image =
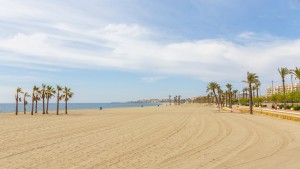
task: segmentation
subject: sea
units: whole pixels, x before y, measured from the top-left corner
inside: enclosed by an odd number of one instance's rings
[[[68,110],[87,109],[98,109],[103,108],[101,109],[113,108],[117,108],[136,107],[141,107],[154,106],[158,106],[161,104],[157,103],[68,103]],[[16,103],[0,103],[0,113],[13,112],[15,112],[16,108]],[[49,111],[54,110],[56,110],[56,103],[49,103]],[[24,110],[24,105],[21,103],[19,103],[19,112],[23,112]],[[26,107],[26,111],[29,112],[31,111],[31,103],[29,103]],[[59,108],[60,110],[64,110],[65,106],[65,104],[64,103],[60,103]],[[38,103],[38,111],[42,111],[42,103]],[[46,105],[45,103],[45,107],[46,109]]]

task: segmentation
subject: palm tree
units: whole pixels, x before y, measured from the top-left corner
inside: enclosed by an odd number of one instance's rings
[[[41,90],[39,90],[38,86],[35,92],[35,113],[37,113],[38,107],[38,101],[42,100],[41,99],[41,92],[42,94]]]
[[[300,69],[298,67],[294,67],[296,68],[290,72],[295,75],[295,79],[296,77],[299,81],[300,79]]]
[[[219,107],[219,103],[216,93],[216,91],[219,85],[215,82],[210,82],[207,87],[207,92],[210,91],[212,91],[216,101],[216,103]]]
[[[225,107],[229,106],[228,105],[228,103],[229,97],[228,99],[229,96],[228,91],[225,91],[224,95]]]
[[[298,67],[294,67],[296,68],[290,72],[295,75],[295,79],[298,79],[300,82],[300,69]],[[295,90],[298,90],[298,86],[297,89]]]
[[[20,101],[21,103],[21,98],[19,97],[19,93],[22,93],[22,90],[19,86],[16,91],[15,100],[16,98],[16,113],[14,114],[18,115],[18,102]]]
[[[177,96],[175,96],[174,99],[174,105],[178,104],[177,103]]]
[[[71,97],[75,94],[72,92],[71,93],[71,89],[66,87],[65,87],[63,91],[62,97],[65,101],[65,114],[67,114],[67,103],[70,98],[73,98]]]
[[[261,85],[260,81],[258,80],[255,84],[256,94],[256,98],[259,98],[259,89]],[[257,105],[259,105],[259,101],[258,100]]]
[[[248,94],[247,91],[248,93],[248,88],[246,86],[244,89],[243,87],[243,92],[245,92],[246,100],[248,98]]]
[[[223,98],[222,100],[223,95],[223,91],[219,85],[217,87],[217,91],[219,99],[220,109],[223,105]]]
[[[231,89],[232,91],[232,85],[230,84],[226,84],[227,89],[228,91],[228,93],[229,97],[228,95],[229,101],[229,108],[232,108],[232,94]]]
[[[24,96],[23,100],[24,104],[24,114],[26,114],[26,106],[28,103],[26,99],[26,97],[32,97],[26,92],[22,95]]]
[[[257,89],[256,82],[252,87],[252,96],[255,97],[255,92]]]
[[[259,89],[261,85],[261,83],[262,82],[258,81],[255,83],[256,89],[256,96],[258,99],[259,95]]]
[[[235,100],[237,97],[238,90],[233,90]]]
[[[36,99],[37,95],[36,92],[39,88],[35,85],[34,84],[32,95],[32,102],[31,115],[33,115],[34,109],[34,103]]]
[[[278,71],[282,79],[283,90],[284,98],[284,108],[286,108],[286,104],[285,91],[285,76],[287,75],[291,72],[288,68],[284,67],[282,68],[278,68]]]
[[[43,114],[45,114],[45,99],[46,85],[44,84],[42,84],[42,88],[40,92],[41,92],[41,97],[43,101]]]
[[[46,114],[48,114],[49,102],[49,100],[53,97],[56,92],[54,88],[53,87],[48,85],[46,88],[45,96],[46,96],[47,101]]]
[[[59,112],[59,102],[61,99],[60,93],[58,92],[62,91],[63,88],[61,86],[57,85],[57,112],[56,113],[58,116]]]
[[[242,81],[248,84],[249,86],[249,97],[250,101],[249,102],[250,110],[250,114],[253,114],[253,105],[252,90],[252,85],[253,83],[257,83],[258,79],[258,75],[257,77],[256,73],[253,73],[247,72],[247,79],[246,81]]]

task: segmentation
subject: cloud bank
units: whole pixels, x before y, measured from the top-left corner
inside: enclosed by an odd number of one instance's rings
[[[7,27],[15,28],[0,35],[0,65],[38,69],[42,71],[55,71],[67,68],[100,69],[116,69],[122,71],[152,72],[158,77],[173,76],[187,76],[205,81],[228,81],[233,80],[238,81],[243,80],[247,71],[255,72],[266,80],[270,80],[277,75],[277,68],[284,66],[292,68],[297,66],[295,62],[300,58],[300,39],[288,40],[271,35],[252,32],[242,32],[233,39],[214,39],[180,40],[173,41],[163,39],[167,37],[157,31],[137,23],[110,23],[106,20],[101,21],[75,8],[67,8],[60,4],[32,3],[26,4],[21,1],[2,1],[5,5],[1,9],[0,16]]]

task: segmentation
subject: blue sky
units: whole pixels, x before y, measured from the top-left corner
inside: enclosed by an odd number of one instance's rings
[[[207,82],[214,81],[220,83],[224,89],[226,83],[232,83],[234,89],[242,89],[246,85],[240,82],[245,79],[247,70],[258,74],[262,83],[261,93],[274,80],[275,84],[280,84],[280,78],[276,68],[285,66],[289,68],[299,67],[300,49],[300,0],[253,0],[249,1],[235,0],[163,0],[89,0],[83,1],[77,0],[61,1],[57,0],[45,1],[23,0],[0,0],[0,102],[13,102],[15,90],[18,86],[29,92],[34,84],[41,86],[42,83],[53,85],[59,84],[71,87],[75,94],[72,102],[105,102],[157,98],[167,98],[169,94],[191,97],[205,94]]]

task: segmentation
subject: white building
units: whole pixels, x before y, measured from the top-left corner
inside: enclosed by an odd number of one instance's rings
[[[283,93],[283,86],[282,85],[278,86],[273,86],[273,89],[272,86],[268,87],[266,90],[266,95],[267,97],[273,95],[271,94]],[[300,91],[300,83],[294,83],[292,84],[285,84],[285,91],[288,92],[296,91]]]

